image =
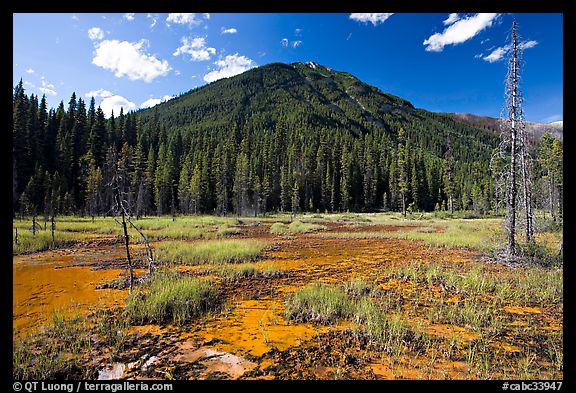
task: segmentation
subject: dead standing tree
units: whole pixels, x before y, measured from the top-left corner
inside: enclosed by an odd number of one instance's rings
[[[129,270],[129,290],[132,294],[134,283],[134,268],[129,248],[130,240],[128,230],[128,224],[140,234],[145,244],[146,254],[148,261],[149,274],[152,275],[154,270],[154,254],[147,238],[140,229],[135,226],[131,220],[130,205],[127,199],[128,192],[126,189],[127,182],[125,181],[127,174],[116,165],[114,171],[111,181],[109,185],[112,189],[113,196],[114,200],[113,211],[116,222],[122,225],[123,235]],[[122,222],[117,221],[119,216]]]
[[[129,235],[127,230],[126,219],[127,214],[128,216],[127,202],[123,198],[122,193],[119,186],[120,180],[121,175],[116,172],[113,177],[112,182],[114,201],[114,205],[113,207],[115,219],[118,223],[117,217],[121,215],[121,223],[123,230],[123,234],[126,253],[129,269],[129,290],[131,294],[133,290],[134,280],[134,275],[132,261],[130,253],[129,244]]]
[[[507,240],[506,253],[508,259],[513,259],[517,255],[516,232],[516,218],[519,200],[518,189],[520,181],[522,188],[522,205],[525,211],[525,230],[527,242],[533,242],[533,221],[530,173],[529,166],[528,143],[525,129],[520,86],[521,55],[522,45],[518,43],[517,28],[516,22],[513,21],[509,62],[505,88],[505,113],[502,117],[500,124],[501,134],[501,145],[493,162],[504,162],[508,164],[501,167],[499,186],[505,189],[507,208],[507,214],[505,225],[507,232]],[[520,176],[516,173],[520,168]]]

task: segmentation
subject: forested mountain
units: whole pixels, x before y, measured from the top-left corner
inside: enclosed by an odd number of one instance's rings
[[[494,132],[465,123],[448,114],[438,114],[415,108],[406,100],[380,91],[349,74],[309,62],[291,64],[273,63],[203,86],[152,108],[106,118],[92,100],[88,105],[74,94],[66,106],[63,102],[56,108],[48,110],[44,97],[26,96],[21,82],[14,90],[13,109],[13,196],[15,213],[54,213],[107,214],[113,203],[111,180],[120,173],[122,189],[135,215],[177,213],[256,214],[268,211],[370,211],[408,208],[412,210],[465,209],[487,212],[495,207],[495,189],[489,161],[500,140]],[[537,178],[545,172],[538,166],[534,172]]]

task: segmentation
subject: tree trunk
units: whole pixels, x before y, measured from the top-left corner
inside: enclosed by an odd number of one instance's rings
[[[134,277],[133,270],[129,247],[129,237],[126,224],[124,211],[121,207],[122,224],[124,236],[126,253],[129,267],[129,271],[130,283],[129,290],[131,294],[133,290]]]
[[[517,194],[516,183],[516,177],[517,133],[516,124],[518,115],[517,110],[518,67],[517,62],[516,24],[514,21],[513,28],[513,33],[512,81],[511,104],[509,108],[511,117],[510,138],[510,152],[511,158],[509,174],[508,203],[508,224],[509,228],[507,251],[509,258],[516,255],[515,235],[516,215],[516,198]]]
[[[55,246],[55,224],[54,217],[52,214],[51,219],[51,233],[53,246]]]

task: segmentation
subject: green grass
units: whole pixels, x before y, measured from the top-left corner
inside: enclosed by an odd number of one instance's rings
[[[463,292],[471,296],[480,296],[488,294],[494,296],[496,302],[509,302],[519,305],[533,305],[537,306],[549,304],[556,304],[563,301],[563,274],[561,268],[547,268],[539,266],[531,266],[524,268],[518,268],[510,272],[497,274],[487,266],[476,264],[464,272],[460,272],[456,267],[436,263],[422,262],[413,262],[406,266],[391,269],[384,273],[392,277],[403,277],[411,280],[429,284],[442,283],[454,290]]]
[[[283,223],[277,222],[271,225],[270,232],[274,234],[284,234],[307,233],[326,229],[326,226],[310,223],[305,223],[299,220],[297,220],[288,225]]]
[[[92,347],[90,334],[85,325],[80,319],[79,314],[66,317],[60,312],[54,312],[51,321],[38,333],[13,342],[13,379],[21,380],[68,379],[72,378],[81,379],[92,379],[94,375],[94,370],[85,367],[82,362],[82,354],[90,351]]]
[[[21,231],[19,228],[18,233],[18,243],[15,242],[15,231],[13,231],[13,255],[23,254],[24,253],[44,251],[46,250],[71,246],[78,242],[85,240],[87,236],[56,230],[53,243],[52,238],[51,231],[37,231],[34,236],[30,231]]]
[[[480,301],[468,301],[453,303],[441,303],[436,305],[427,312],[428,319],[433,323],[444,323],[468,327],[478,330],[482,328],[489,328],[493,332],[498,332],[502,329],[501,321],[496,318],[497,311],[493,305],[487,304]]]
[[[241,263],[237,264],[225,264],[204,268],[204,274],[214,274],[220,277],[226,281],[238,281],[245,278],[276,278],[285,276],[287,272],[278,268],[278,267],[268,264],[258,268],[256,264],[252,263]]]
[[[154,229],[142,230],[149,240],[163,240],[167,239],[174,240],[182,240],[205,239],[211,239],[216,237],[216,233],[214,229],[209,227],[193,227],[176,226],[172,227],[166,227],[159,229]]]
[[[340,320],[354,321],[358,325],[354,329],[356,336],[362,336],[378,348],[393,355],[398,356],[407,349],[412,350],[420,348],[428,338],[424,333],[416,331],[403,322],[400,314],[391,315],[393,304],[383,301],[378,289],[361,279],[355,279],[340,286],[330,286],[325,284],[313,283],[292,294],[287,300],[285,306],[285,319],[297,322],[310,322],[324,324],[332,324]]]
[[[312,322],[324,324],[330,324],[335,322],[339,319],[346,318],[351,315],[353,304],[346,294],[340,288],[332,287],[324,284],[314,283],[291,295],[286,302],[285,309],[286,318],[298,322]]]
[[[378,296],[382,294],[379,288],[369,283],[363,278],[356,278],[347,282],[343,285],[343,289],[346,294],[350,297],[354,299],[359,299],[365,296]]]
[[[315,236],[327,238],[356,239],[373,239],[394,238],[423,241],[432,246],[457,247],[469,247],[487,250],[494,248],[500,241],[499,237],[501,229],[498,226],[499,220],[495,219],[461,220],[452,220],[448,221],[434,220],[430,219],[420,224],[416,224],[413,222],[391,222],[388,220],[378,222],[378,224],[385,225],[405,225],[409,228],[397,231],[372,231],[350,232],[344,231],[320,233]],[[437,233],[435,227],[444,227],[445,230]]]
[[[156,247],[156,255],[160,261],[183,264],[221,263],[240,262],[247,262],[257,260],[267,245],[265,241],[251,240],[240,240],[233,239],[229,240],[213,240],[202,242],[186,243],[188,242],[163,242]]]
[[[229,226],[228,224],[224,224],[219,226],[216,232],[218,236],[222,237],[240,234],[242,232],[240,228],[234,227]]]
[[[161,323],[172,323],[181,325],[199,317],[207,312],[218,308],[220,301],[219,294],[213,285],[211,281],[170,273],[158,272],[147,288],[139,288],[130,295],[126,308],[126,314],[130,322],[134,324]]]

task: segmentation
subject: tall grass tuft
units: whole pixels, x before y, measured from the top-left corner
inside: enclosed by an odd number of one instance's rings
[[[158,272],[150,284],[148,290],[138,289],[130,295],[126,309],[126,313],[130,321],[135,324],[158,323],[174,323],[179,325],[198,317],[209,311],[217,308],[220,303],[219,293],[214,287],[211,281],[179,275],[174,273]]]
[[[191,264],[214,263],[247,262],[257,260],[267,245],[265,241],[251,240],[235,240],[215,240],[203,242],[190,243],[182,242],[165,242],[158,245],[156,250],[158,258],[162,261],[176,263]]]
[[[52,321],[35,335],[13,342],[13,378],[17,380],[72,379],[90,379],[94,377],[94,371],[84,365],[82,361],[82,354],[90,351],[92,347],[90,333],[78,315],[66,316],[60,312],[53,312]]]
[[[286,302],[285,310],[286,318],[298,322],[312,322],[324,324],[330,324],[335,322],[341,318],[345,318],[351,315],[353,305],[351,301],[341,289],[317,283],[313,283],[292,295]]]

